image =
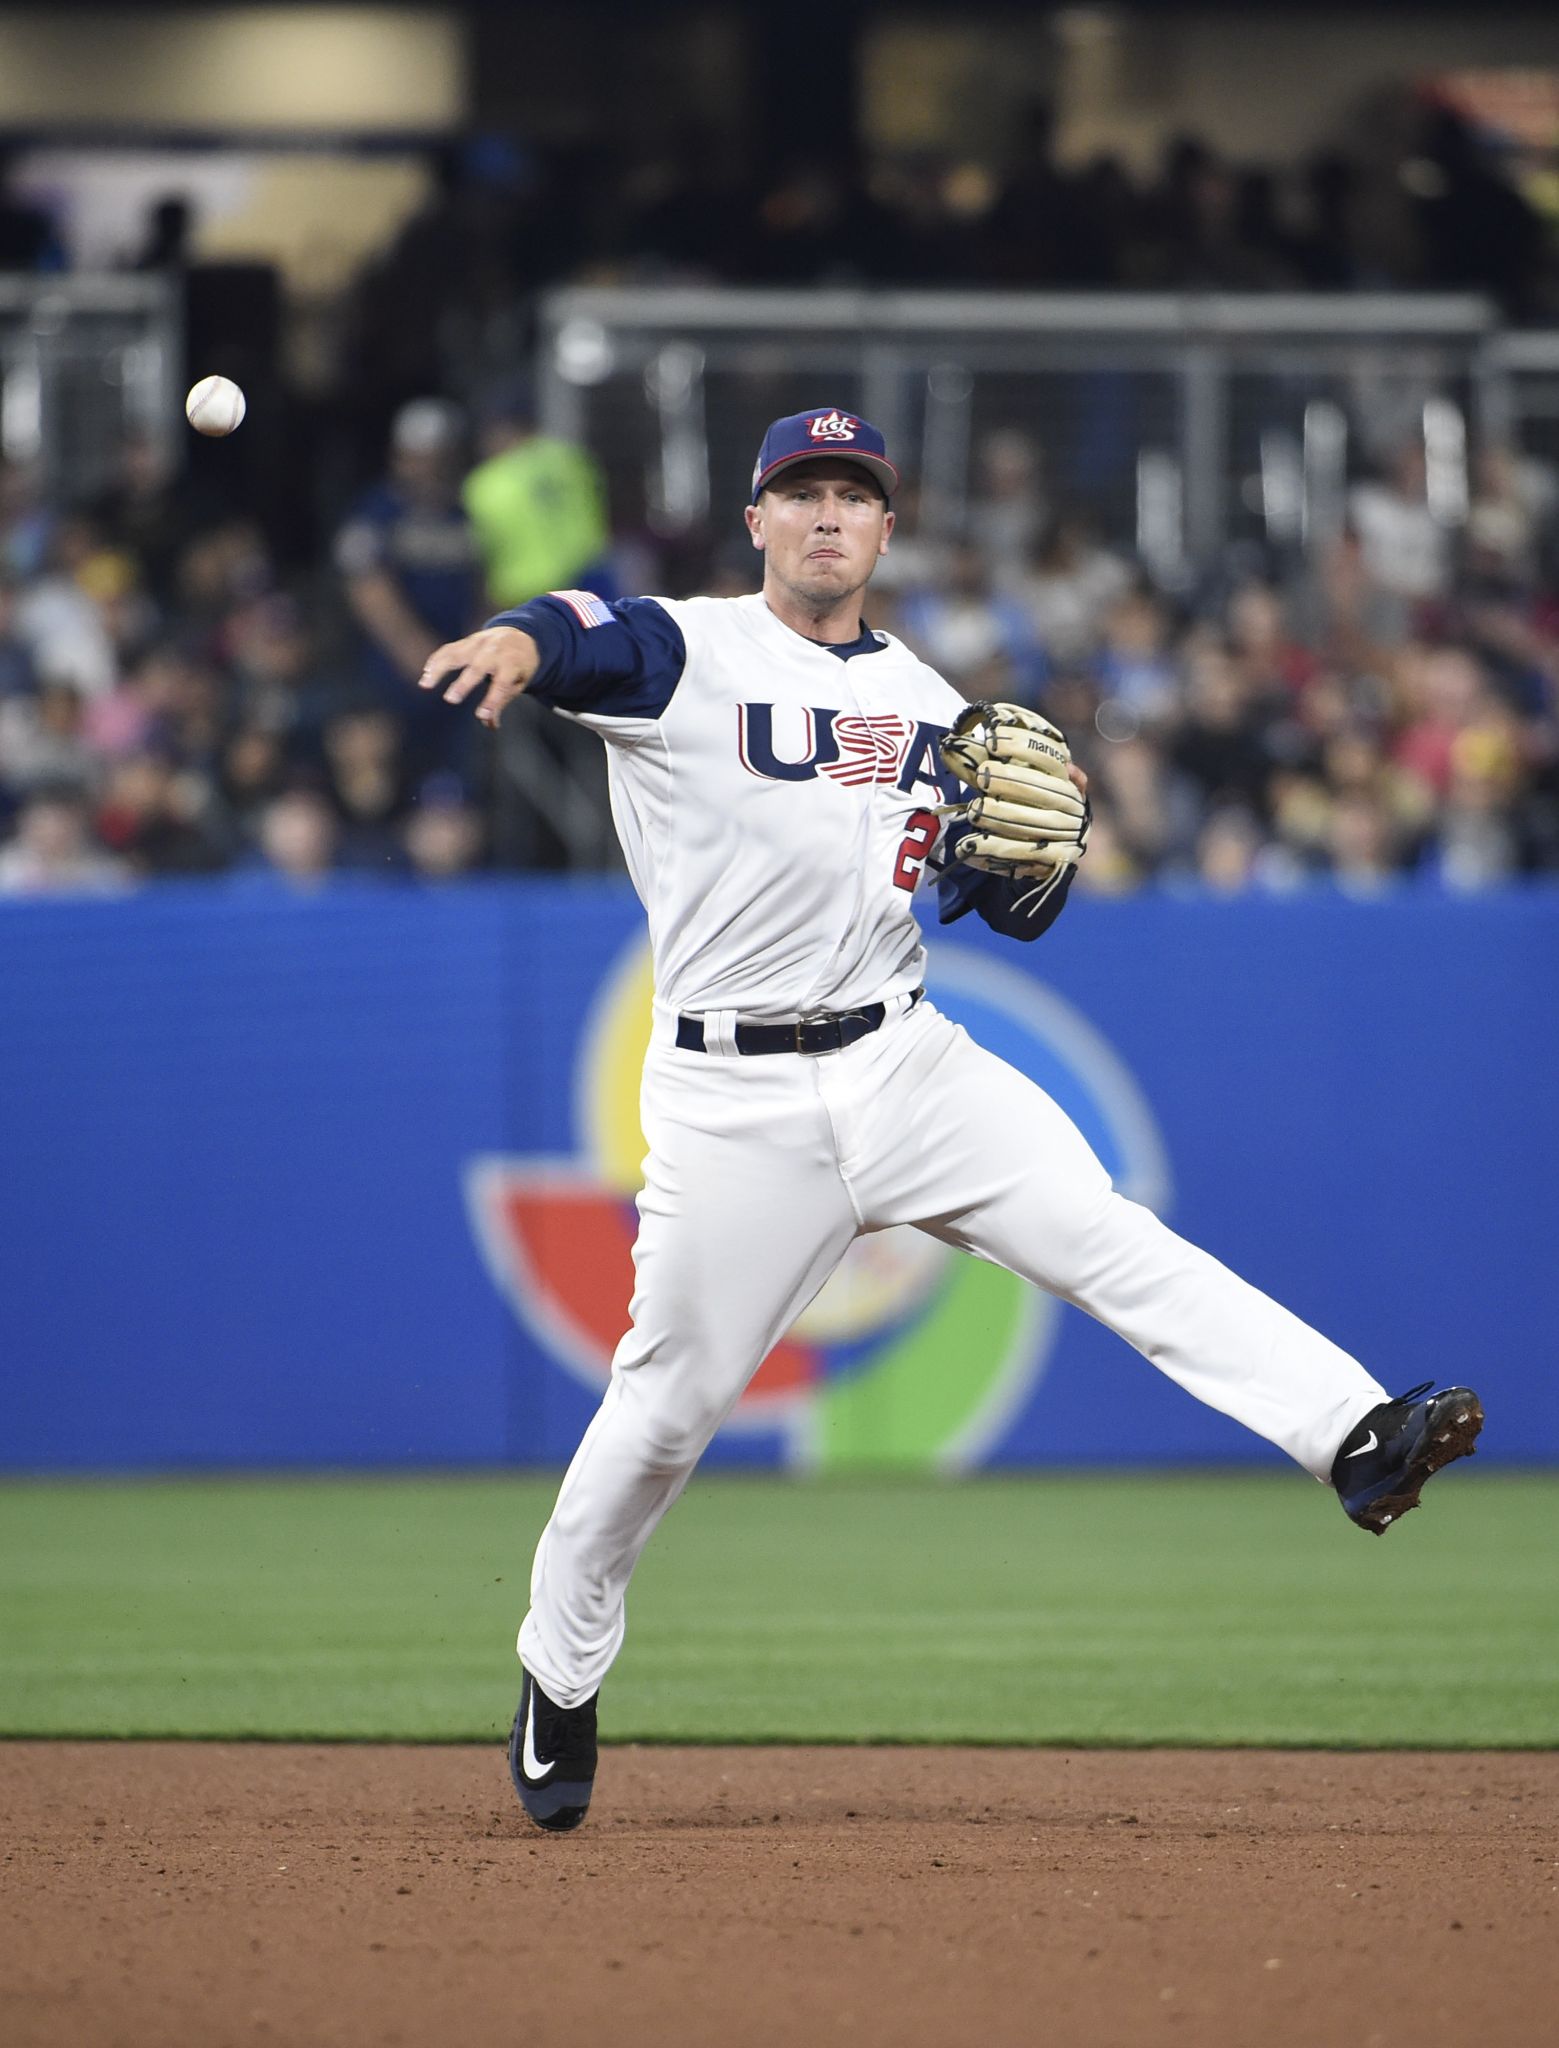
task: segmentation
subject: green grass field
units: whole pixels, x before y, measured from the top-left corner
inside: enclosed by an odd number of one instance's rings
[[[632,1589],[628,1643],[605,1694],[604,1731],[611,1739],[1463,1746],[1559,1744],[1559,1478],[1458,1472],[1436,1482],[1422,1511],[1378,1541],[1348,1527],[1330,1496],[1297,1475],[1036,1476],[955,1483],[699,1479],[652,1543]],[[556,1488],[552,1477],[333,1479],[11,1484],[0,1495],[0,1735],[488,1740],[506,1728],[518,1682],[512,1649],[532,1548]]]

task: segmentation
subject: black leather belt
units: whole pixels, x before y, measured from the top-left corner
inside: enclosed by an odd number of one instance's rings
[[[790,1023],[752,1024],[737,1023],[734,1034],[736,1051],[743,1056],[782,1053],[821,1054],[839,1050],[878,1030],[887,1016],[887,1006],[881,1002],[841,1013],[814,1013]],[[679,1049],[706,1052],[703,1019],[682,1013],[677,1020],[676,1043]],[[912,991],[906,1008],[912,1009],[925,994],[923,986]]]

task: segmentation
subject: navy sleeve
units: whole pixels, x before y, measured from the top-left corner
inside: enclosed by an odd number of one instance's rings
[[[670,615],[652,599],[629,599],[609,604],[585,591],[544,595],[494,617],[488,625],[517,626],[535,638],[542,660],[525,694],[547,705],[574,712],[629,719],[653,719],[664,713],[686,666],[686,648],[682,632]]]
[[[972,909],[992,929],[1002,935],[1024,941],[1036,940],[1054,924],[1065,904],[1077,870],[1069,868],[1057,884],[1038,900],[1039,884],[983,873],[960,862],[954,854],[944,865],[938,877],[939,924],[951,924]]]

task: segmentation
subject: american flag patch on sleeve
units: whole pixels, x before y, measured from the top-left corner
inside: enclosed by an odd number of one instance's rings
[[[613,615],[605,602],[592,593],[580,590],[557,590],[547,594],[567,605],[586,629],[613,623]]]

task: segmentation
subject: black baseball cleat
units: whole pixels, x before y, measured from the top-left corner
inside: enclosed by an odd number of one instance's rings
[[[1431,1395],[1432,1380],[1372,1409],[1345,1438],[1333,1463],[1331,1478],[1345,1512],[1358,1525],[1378,1535],[1402,1515],[1419,1505],[1420,1492],[1429,1478],[1456,1458],[1472,1454],[1485,1418],[1481,1404],[1473,1391],[1459,1386]]]
[[[528,1672],[524,1672],[521,1695],[508,1746],[510,1776],[525,1812],[539,1826],[552,1832],[577,1829],[588,1811],[597,1763],[597,1694],[575,1709],[556,1706]]]

